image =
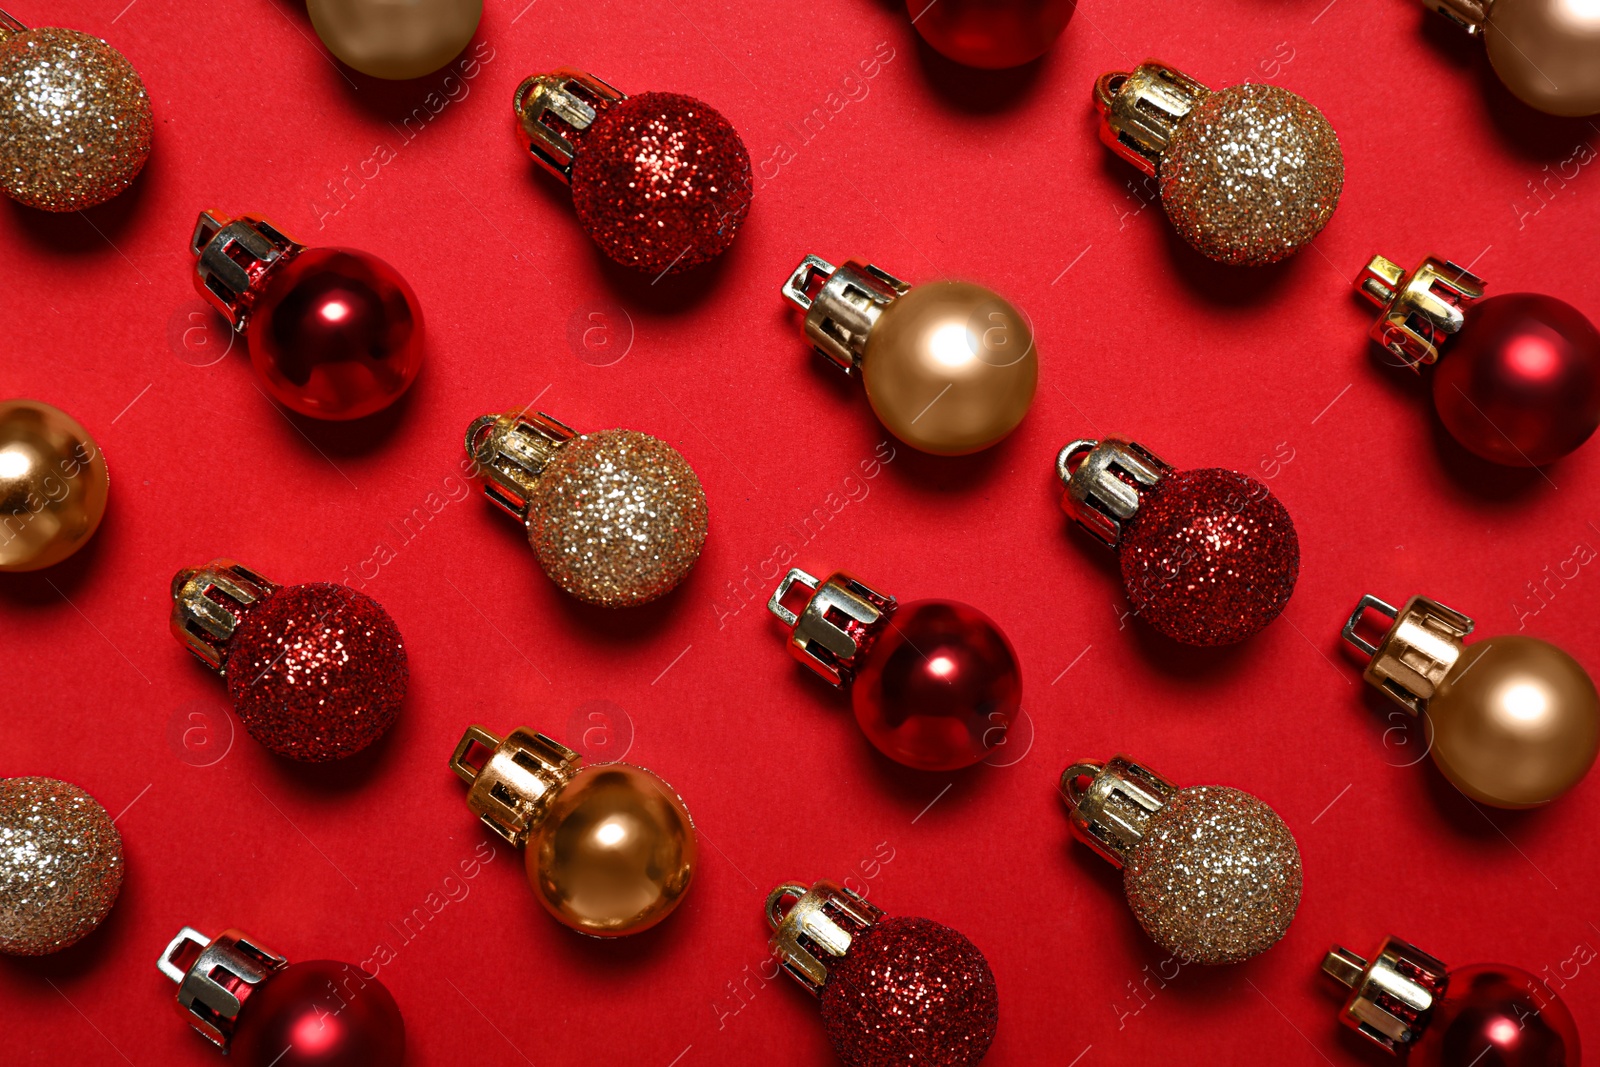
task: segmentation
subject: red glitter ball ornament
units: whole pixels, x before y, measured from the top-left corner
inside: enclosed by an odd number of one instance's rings
[[[798,883],[781,886],[768,895],[767,919],[774,932],[769,947],[791,975],[819,996],[824,1029],[837,1056],[851,1067],[970,1067],[982,1061],[995,1035],[998,1019],[998,995],[994,977],[983,954],[960,932],[925,918],[889,917],[859,895],[830,881],[819,881],[808,890]]]
[[[204,661],[225,675],[240,720],[255,739],[280,756],[313,763],[343,758],[359,752],[382,736],[397,720],[409,673],[400,631],[383,607],[371,598],[342,584],[317,583],[280,587],[229,560],[218,560],[201,569],[181,571],[174,581],[173,632]]]
[[[1213,468],[1176,472],[1137,444],[1117,439],[1072,442],[1058,456],[1058,470],[1068,485],[1063,507],[1094,534],[1118,549],[1125,590],[1136,613],[1162,634],[1187,645],[1210,646],[1237,643],[1260,631],[1281,613],[1293,592],[1299,565],[1298,537],[1287,510],[1261,481],[1235,472]]]
[[[723,115],[703,102],[681,94],[649,92],[630,97],[582,72],[559,71],[527,79],[517,90],[514,105],[529,150],[544,167],[569,184],[579,222],[606,255],[619,264],[653,275],[688,271],[717,257],[730,245],[749,211],[752,189],[749,154],[737,131]]]

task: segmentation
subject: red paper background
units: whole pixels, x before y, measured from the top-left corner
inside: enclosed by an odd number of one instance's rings
[[[395,951],[380,973],[407,1017],[410,1064],[813,1064],[831,1062],[813,1002],[784,978],[762,983],[764,892],[783,880],[852,876],[880,906],[953,924],[986,951],[1000,985],[1001,1021],[989,1065],[1381,1061],[1335,1023],[1338,998],[1317,967],[1334,940],[1365,954],[1392,931],[1457,964],[1489,958],[1568,977],[1563,996],[1600,1048],[1600,940],[1600,785],[1592,781],[1549,810],[1519,815],[1473,808],[1433,770],[1339,645],[1338,628],[1360,595],[1429,593],[1475,616],[1484,635],[1525,628],[1600,668],[1600,569],[1568,562],[1600,541],[1600,444],[1539,473],[1489,468],[1443,438],[1421,385],[1373,356],[1350,281],[1375,250],[1409,265],[1430,251],[1474,264],[1497,292],[1540,289],[1597,313],[1595,125],[1534,115],[1498,87],[1476,43],[1401,0],[1158,4],[1087,0],[1055,50],[1033,68],[991,76],[958,69],[927,51],[891,0],[714,4],[487,0],[475,75],[382,84],[336,66],[293,0],[200,5],[170,0],[12,0],[15,16],[107,36],[145,76],[158,120],[154,156],[132,192],[80,217],[0,207],[0,391],[62,405],[94,432],[111,463],[114,499],[96,541],[60,568],[0,580],[4,710],[0,773],[55,775],[84,785],[116,816],[128,852],[125,890],[103,930],[59,957],[0,963],[0,1031],[13,1064],[214,1064],[175,1013],[154,959],[179,926],[243,927],[291,958],[371,959],[380,942]],[[1149,194],[1097,141],[1088,92],[1094,77],[1152,54],[1214,85],[1268,79],[1310,97],[1340,131],[1349,173],[1340,209],[1313,249],[1276,268],[1245,273],[1208,265],[1175,239]],[[679,788],[704,835],[696,890],[654,933],[611,944],[577,938],[539,910],[509,849],[465,882],[457,868],[485,839],[445,761],[465,725],[533,725],[603,759],[625,753]],[[912,281],[955,275],[992,284],[1030,313],[1042,355],[1039,399],[1019,432],[987,455],[940,461],[902,448],[869,480],[861,467],[884,439],[859,390],[809,353],[777,288],[804,253],[865,256]],[[1067,526],[1051,461],[1064,440],[1122,431],[1180,466],[1224,465],[1262,476],[1295,516],[1304,558],[1297,592],[1280,622],[1233,651],[1183,651],[1128,623],[1110,555]],[[575,224],[567,195],[519,153],[507,104],[522,76],[562,65],[585,67],[626,91],[677,90],[710,100],[742,131],[762,177],[745,232],[713,269],[654,286],[605,265]],[[283,582],[360,579],[405,632],[413,676],[401,723],[370,758],[309,769],[273,759],[243,733],[208,767],[230,724],[225,689],[169,637],[167,587],[175,569],[227,553]],[[1019,648],[1033,733],[990,765],[955,775],[916,775],[885,762],[860,737],[843,699],[791,661],[763,605],[782,546],[816,574],[843,566],[899,597],[952,596],[989,612]],[[1251,963],[1140,985],[1164,963],[1124,907],[1118,874],[1071,840],[1053,782],[1071,759],[1134,753],[1181,784],[1226,783],[1253,790],[1283,814],[1304,852],[1304,903],[1285,941]],[[317,425],[276,411],[198,308],[185,246],[197,211],[263,212],[301,240],[370,249],[406,274],[427,310],[430,360],[406,401],[363,426]],[[540,574],[516,526],[453,482],[469,420],[534,401],[582,430],[627,425],[673,441],[705,480],[713,529],[697,571],[664,603],[628,614],[581,609]],[[433,494],[446,501],[408,540],[398,525]],[[395,929],[419,907],[428,919],[408,942]]]

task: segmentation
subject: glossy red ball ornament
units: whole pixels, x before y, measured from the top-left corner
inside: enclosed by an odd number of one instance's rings
[[[903,765],[923,770],[956,770],[980,762],[1001,744],[1020,709],[1021,677],[1016,655],[1008,639],[988,617],[968,605],[942,600],[916,601],[903,605],[841,572],[823,582],[801,570],[791,570],[769,602],[769,610],[789,627],[791,654],[837,687],[849,686],[857,724],[880,752]],[[796,584],[811,594],[797,613],[784,604]]]
[[[809,889],[797,883],[780,886],[769,895],[765,914],[774,933],[768,946],[787,972],[819,997],[824,1029],[835,1052],[848,1067],[971,1067],[982,1060],[994,1038],[998,1020],[998,997],[994,977],[982,953],[963,934],[936,922],[914,917],[889,917],[858,894],[835,883],[821,880]]]
[[[714,108],[689,96],[651,91],[630,97],[589,74],[566,69],[527,78],[517,88],[513,103],[524,145],[543,168],[569,185],[580,224],[605,254],[616,263],[653,276],[687,271],[715,259],[731,244],[748,212],[753,191],[748,151],[734,126]]]
[[[975,68],[996,69],[1013,67],[1032,61],[1045,53],[1065,29],[1075,10],[1075,0],[906,0],[906,8],[919,34],[939,53],[958,63]]]
[[[1264,483],[1243,474],[1216,468],[1176,471],[1137,443],[1110,437],[1104,441],[1081,440],[1070,443],[1057,455],[1057,471],[1066,487],[1062,508],[1098,539],[1117,550],[1126,593],[1135,613],[1163,635],[1190,646],[1235,644],[1259,632],[1281,613],[1293,592],[1299,565],[1298,538],[1290,515]]]
[[[1371,329],[1371,337],[1400,362],[1419,372],[1425,364],[1434,364],[1431,386],[1436,409],[1445,427],[1465,448],[1484,459],[1510,466],[1541,466],[1576,450],[1600,427],[1600,332],[1577,308],[1550,296],[1518,292],[1484,299],[1485,282],[1457,265],[1431,256],[1409,274],[1379,255],[1369,262],[1357,284],[1359,291],[1383,310]]]
[[[171,628],[175,636],[203,662],[226,677],[237,714],[251,735],[275,754],[300,761],[321,762],[354,755],[380,738],[397,720],[409,675],[401,634],[390,616],[375,600],[342,584],[318,583],[281,587],[231,560],[218,559],[201,568],[181,570],[173,579]]]
[[[1341,1013],[1342,1021],[1388,1051],[1405,1055],[1408,1067],[1581,1067],[1581,1036],[1570,1010],[1547,982],[1520,968],[1501,964],[1475,964],[1449,970],[1440,961],[1399,938],[1388,938],[1370,962],[1337,945],[1324,960],[1322,970],[1352,990]]]
[[[229,930],[211,941],[187,926],[168,946],[157,966],[178,985],[178,1013],[240,1067],[401,1067],[406,1045],[403,1018],[392,996],[376,976],[354,965],[325,959],[291,963],[237,930]]]
[[[391,265],[365,252],[336,248],[308,248],[293,241],[264,220],[247,216],[230,221],[214,212],[202,213],[190,249],[197,258],[196,287],[246,338],[250,359],[268,394],[295,412],[322,420],[350,420],[373,414],[393,404],[408,389],[421,368],[424,351],[423,313],[413,289]]]

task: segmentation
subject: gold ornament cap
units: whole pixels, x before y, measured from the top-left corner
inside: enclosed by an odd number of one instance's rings
[[[1392,936],[1386,939],[1370,962],[1340,946],[1334,946],[1323,960],[1322,971],[1352,991],[1340,1012],[1340,1021],[1391,1053],[1402,1054],[1419,1040],[1437,1006],[1444,997],[1448,982],[1447,968],[1442,962],[1405,941]]]
[[[1458,264],[1430,256],[1409,273],[1383,256],[1373,256],[1356,282],[1355,290],[1382,310],[1369,331],[1369,337],[1415,371],[1438,360],[1440,347],[1465,326],[1465,311],[1484,296],[1485,282]]]
[[[626,99],[626,95],[598,78],[581,71],[563,68],[550,73],[530,76],[520,83],[514,93],[513,106],[524,146],[539,165],[565,184],[569,184],[575,155],[583,133],[592,125],[601,111]]]
[[[1060,777],[1059,790],[1068,810],[1074,836],[1119,869],[1123,867],[1129,854],[1144,838],[1154,817],[1178,793],[1178,787],[1157,773],[1125,756],[1119,755],[1107,762],[1081,760],[1066,768]]]
[[[1062,510],[1108,547],[1116,547],[1127,525],[1137,513],[1144,496],[1174,469],[1139,443],[1112,436],[1102,441],[1082,439],[1068,443],[1057,454],[1056,471],[1065,488],[1061,502]]]
[[[1170,65],[1155,59],[1148,59],[1132,71],[1114,71],[1103,74],[1096,81],[1093,93],[1095,107],[1101,118],[1099,133],[1102,142],[1120,157],[1148,175],[1158,174],[1162,156],[1174,138],[1180,125],[1197,105],[1212,93],[1209,88]]]
[[[836,266],[816,255],[807,255],[781,288],[784,298],[806,313],[803,324],[805,334],[818,352],[848,374],[858,369],[866,348],[868,336],[887,307],[910,290],[911,286],[874,265],[855,260]]]
[[[262,218],[247,215],[232,219],[220,212],[208,210],[199,215],[190,243],[190,252],[196,259],[195,286],[200,295],[227,319],[236,332],[244,332],[254,304],[267,283],[268,273],[299,255],[306,249]]]
[[[787,973],[815,996],[820,997],[828,979],[828,964],[847,955],[854,937],[883,918],[885,913],[848,888],[829,880],[821,880],[808,887],[799,883],[786,883],[773,889],[766,899],[764,911],[772,935],[768,948]]]
[[[575,430],[545,413],[508,412],[500,415],[486,414],[474,420],[467,429],[465,443],[466,451],[475,462],[477,478],[486,497],[499,508],[523,523],[527,522],[540,478],[558,449],[577,435]]]
[[[790,629],[788,647],[793,657],[838,688],[849,683],[871,646],[896,609],[896,598],[879,592],[844,572],[836,572],[824,582],[796,567],[790,570],[768,601],[768,611]],[[811,593],[799,612],[790,609],[786,603],[796,585]]]
[[[520,849],[545,818],[552,801],[583,766],[583,757],[543,734],[520,727],[503,739],[474,724],[467,729],[452,754],[449,767],[470,787],[467,799],[468,806],[491,831],[512,846]],[[475,748],[489,749],[489,757],[479,765],[471,761]]]
[[[198,1032],[226,1053],[244,1005],[259,987],[289,964],[286,958],[269,950],[238,929],[229,929],[212,940],[186,925],[168,945],[157,962],[158,970],[177,984],[176,1003],[178,1013]]]
[[[170,627],[174,637],[206,665],[220,674],[225,673],[228,643],[247,613],[278,590],[279,586],[231,559],[219,558],[199,568],[186,568],[177,572],[171,584],[172,605]]]
[[[1474,620],[1432,599],[1415,595],[1398,609],[1372,595],[1364,595],[1340,633],[1345,641],[1370,657],[1363,679],[1415,716],[1426,712],[1428,702],[1466,649],[1462,640],[1474,630]],[[1369,610],[1375,610],[1392,620],[1384,636],[1374,645],[1355,632]]]

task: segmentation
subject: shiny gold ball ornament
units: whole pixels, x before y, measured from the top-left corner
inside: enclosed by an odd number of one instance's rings
[[[962,281],[929,282],[913,287],[877,267],[852,260],[838,267],[814,255],[807,255],[782,288],[783,295],[805,313],[804,332],[817,351],[847,373],[859,373],[874,412],[889,431],[912,448],[938,455],[964,455],[990,448],[1011,433],[1027,414],[1037,388],[1038,362],[1031,326],[1020,311],[992,290]]]
[[[1516,97],[1535,109],[1557,116],[1578,117],[1600,113],[1600,7],[1591,0],[1423,0],[1424,5],[1450,19],[1469,34],[1483,39],[1495,74]]]
[[[475,34],[482,14],[483,0],[308,0],[307,9],[316,33],[335,56],[350,67],[376,78],[399,80],[418,78],[439,70],[460,54]]]
[[[100,204],[128,188],[143,168],[150,151],[153,125],[149,98],[139,74],[123,54],[103,40],[81,32],[58,28],[29,29],[0,11],[0,191],[25,206],[56,212],[81,210]]]
[[[582,435],[548,415],[514,412],[478,417],[467,430],[466,450],[476,463],[475,475],[488,499],[523,523],[541,568],[565,591],[585,603],[612,608],[637,606],[659,598],[681,583],[698,559],[707,534],[707,505],[701,482],[682,455],[668,443],[646,434],[620,428]]]
[[[698,854],[694,824],[683,802],[667,783],[648,770],[623,763],[585,764],[579,754],[534,731],[519,728],[502,740],[477,725],[467,729],[451,758],[451,769],[470,786],[467,803],[487,827],[512,846],[524,849],[528,879],[546,910],[569,928],[598,938],[640,933],[665,919],[681,903],[691,884]],[[480,749],[489,753],[480,763],[473,760]]]
[[[1093,98],[1101,116],[1100,137],[1117,155],[1158,180],[1163,207],[1181,236],[1204,256],[1229,265],[1261,266],[1283,260],[1311,242],[1331,218],[1343,186],[1344,164],[1338,137],[1320,110],[1296,94],[1274,86],[1248,83],[1214,91],[1168,65],[1149,59],[1132,72],[1110,72],[1097,79]]]
[[[1209,964],[1239,963],[1269,949],[1282,938],[1297,910],[1302,886],[1301,860],[1293,835],[1271,807],[1247,792],[1223,786],[1179,787],[1123,755],[1106,762],[1081,761],[1065,769],[1059,787],[1069,811],[1074,835],[1122,871],[1128,905],[1151,938],[1166,950],[1187,961]]]
[[[1427,597],[1414,596],[1398,609],[1371,595],[1363,597],[1343,629],[1344,640],[1370,657],[1363,677],[1412,715],[1423,719],[1428,750],[1439,769],[1456,788],[1479,803],[1507,809],[1535,808],[1556,799],[1584,778],[1600,753],[1600,698],[1589,675],[1568,653],[1544,641],[1519,635],[1496,636],[1467,647],[1463,640],[1474,628],[1474,620]],[[1392,620],[1387,631],[1375,645],[1355,632],[1370,609]]]
[[[0,402],[0,572],[32,571],[59,563],[80,549],[92,537],[104,516],[110,479],[104,458],[94,439],[75,419],[59,409],[38,401],[18,399]]]
[[[33,956],[56,952],[79,941],[103,921],[118,897],[124,874],[121,838],[104,808],[89,794],[73,784],[46,777],[0,778],[0,953]]]

